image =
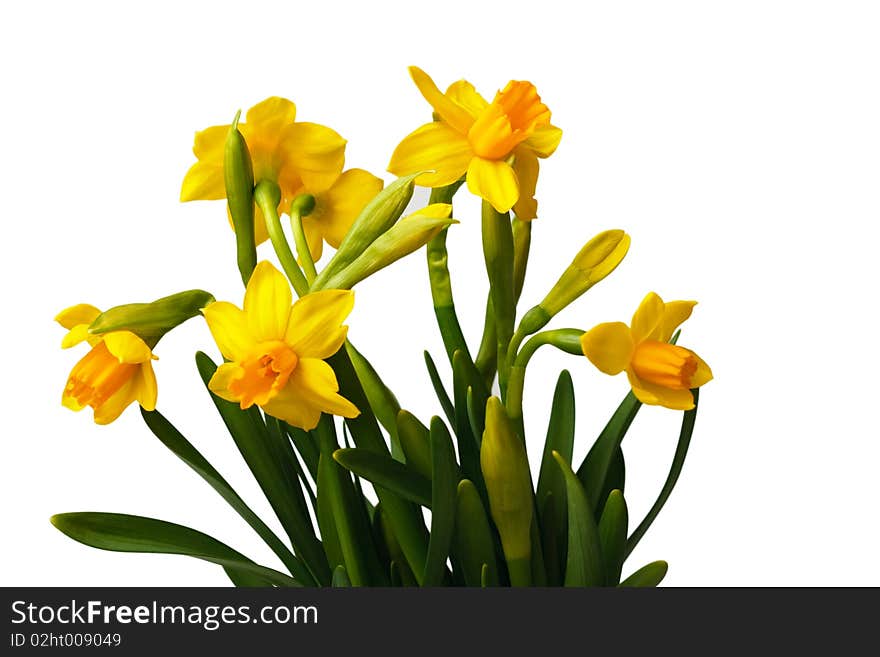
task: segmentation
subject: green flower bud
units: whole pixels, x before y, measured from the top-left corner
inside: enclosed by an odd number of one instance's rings
[[[616,229],[602,232],[590,240],[580,251],[544,299],[539,305],[549,317],[552,317],[613,271],[620,263],[626,254],[630,244],[630,237],[622,230]]]
[[[139,336],[152,348],[167,332],[187,320],[200,314],[200,310],[215,300],[212,294],[202,290],[191,290],[158,299],[150,303],[133,303],[114,307],[100,314],[89,326],[89,332],[93,334],[101,334],[113,331],[127,330]]]
[[[254,176],[251,158],[245,139],[238,129],[239,111],[229,128],[226,139],[224,155],[224,178],[227,202],[236,237],[238,266],[244,283],[246,284],[256,264],[256,252],[254,228]]]
[[[505,557],[508,562],[527,560],[531,555],[530,531],[534,506],[531,477],[524,441],[516,433],[498,397],[490,397],[486,409],[486,424],[480,451],[480,462],[488,494],[491,514],[500,536]]]
[[[319,281],[315,281],[312,289],[349,289],[358,282],[420,248],[432,239],[443,229],[457,222],[449,217],[452,209],[451,204],[431,204],[423,209],[402,219],[378,237],[350,264],[342,270],[324,280],[320,287],[316,287]]]
[[[402,215],[413,195],[415,179],[421,172],[398,179],[379,192],[364,208],[354,221],[333,257],[314,282],[312,290],[330,289],[334,286],[326,284],[329,279],[343,270],[357,258],[381,235],[390,229]]]

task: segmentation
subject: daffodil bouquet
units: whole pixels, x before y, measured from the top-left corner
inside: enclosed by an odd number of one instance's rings
[[[649,563],[620,581],[624,562],[662,509],[680,473],[694,426],[699,388],[713,377],[709,368],[696,353],[676,344],[678,327],[692,312],[695,301],[663,301],[655,292],[645,295],[629,323],[607,322],[589,329],[546,328],[559,313],[614,270],[627,253],[631,238],[622,230],[605,230],[587,241],[540,302],[520,314],[518,308],[529,256],[539,160],[554,154],[562,135],[531,82],[511,81],[489,103],[466,81],[455,82],[443,93],[426,73],[413,66],[412,79],[433,110],[433,119],[403,138],[392,154],[388,170],[399,178],[389,184],[361,169],[344,170],[345,140],[327,126],[297,121],[294,103],[276,96],[263,101],[228,125],[210,127],[195,134],[195,162],[183,180],[181,200],[223,200],[235,235],[237,265],[245,288],[241,307],[198,289],[104,310],[83,303],[64,310],[55,318],[67,331],[62,348],[88,343],[89,351],[71,370],[61,400],[72,411],[91,407],[97,424],[111,423],[135,400],[153,434],[220,494],[271,548],[288,572],[265,567],[201,531],[155,519],[112,513],[65,513],[53,517],[54,526],[75,540],[106,550],[184,554],[221,565],[234,584],[248,586],[655,586],[665,577],[666,562]],[[347,321],[359,281],[425,247],[432,299],[447,362],[437,364],[426,351],[426,381],[436,392],[438,415],[421,419],[401,407],[372,362],[347,339]],[[231,437],[273,509],[286,537],[279,537],[158,409],[154,351],[165,334],[191,317],[204,319],[216,343],[215,357],[197,352],[197,370]],[[524,383],[531,357],[544,345],[587,359],[605,375],[626,372],[631,388],[579,464],[573,463],[575,393],[567,370],[558,375],[546,436],[526,436],[523,423]],[[679,444],[666,483],[646,517],[631,530],[625,498],[622,441],[642,404],[659,405],[683,413]],[[453,197],[464,186],[482,200],[482,245],[490,290],[481,340],[468,343],[456,316],[445,240],[454,223]],[[429,204],[403,217],[417,185],[432,188]],[[530,471],[526,443],[544,440],[540,472]],[[268,239],[280,269],[257,254]],[[324,258],[324,241],[335,250]]]

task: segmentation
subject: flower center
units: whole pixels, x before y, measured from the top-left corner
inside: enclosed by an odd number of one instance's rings
[[[535,87],[530,82],[510,81],[503,91],[498,92],[494,100],[475,121],[467,135],[475,155],[488,159],[497,160],[506,158],[516,146],[529,137],[536,128],[549,124],[551,114],[546,105],[542,103]]]
[[[229,390],[239,398],[241,408],[248,408],[254,404],[264,405],[286,385],[298,362],[298,355],[283,341],[272,341],[259,344],[251,356],[239,363],[240,372],[229,382]]]
[[[80,407],[88,405],[96,409],[120,389],[135,374],[138,364],[120,363],[118,359],[111,354],[104,343],[100,342],[94,347],[74,366],[65,388],[65,395],[75,400]]]
[[[672,389],[690,389],[692,378],[698,368],[698,360],[690,350],[674,345],[662,342],[649,340],[641,343],[636,347],[631,363],[634,373],[642,380]]]

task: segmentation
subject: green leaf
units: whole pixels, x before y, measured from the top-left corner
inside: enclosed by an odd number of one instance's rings
[[[351,582],[343,565],[339,565],[333,570],[332,585],[334,587],[350,587],[352,586]]]
[[[163,416],[157,411],[147,411],[141,408],[143,418],[149,428],[162,443],[200,476],[254,529],[297,579],[308,585],[317,585],[309,572],[271,530],[250,508],[222,476],[184,436]]]
[[[567,559],[564,583],[566,587],[600,586],[604,583],[602,554],[598,530],[592,512],[592,506],[582,485],[568,464],[560,454],[554,452],[553,455],[563,473],[565,479],[568,514],[568,536]]]
[[[563,370],[558,377],[552,404],[538,482],[536,499],[539,516],[548,581],[551,586],[560,585],[563,580],[563,567],[566,555],[566,538],[567,534],[565,501],[566,497],[564,476],[555,462],[552,454],[556,450],[567,463],[572,461],[575,426],[575,408],[574,389],[570,374],[567,370]]]
[[[630,390],[596,440],[577,472],[578,477],[584,486],[589,500],[598,501],[607,498],[607,493],[602,497],[603,492],[607,490],[609,473],[612,469],[616,453],[620,446],[624,437],[640,407],[640,403]]]
[[[413,415],[405,410],[401,410],[397,417],[398,435],[406,460],[406,465],[415,472],[430,480],[431,474],[431,460],[429,436],[429,430]]]
[[[444,387],[433,359],[428,351],[424,351],[424,356],[425,362],[433,388],[446,418],[451,425],[455,426],[455,409]]]
[[[492,586],[498,586],[498,568],[496,560],[495,543],[485,507],[473,483],[466,478],[458,483],[456,507],[455,528],[452,551],[461,565],[466,585],[474,587],[482,586],[484,581],[483,568],[487,568],[486,581]]]
[[[369,361],[348,341],[345,342],[345,348],[372,410],[378,420],[389,434],[391,443],[392,456],[397,460],[402,460],[403,453],[397,436],[397,415],[401,409],[400,405],[393,393],[384,383]]]
[[[320,493],[327,493],[327,507],[332,516],[344,565],[353,586],[379,586],[388,584],[387,573],[382,566],[372,539],[370,523],[362,496],[358,494],[348,473],[333,460],[333,453],[339,449],[332,416],[323,414],[316,430],[319,439],[321,454],[320,468],[327,462],[326,472],[321,484],[327,487]]]
[[[232,567],[227,566],[223,569],[235,587],[270,587],[275,586],[264,578],[250,572],[242,571]]]
[[[216,364],[205,354],[199,351],[195,357],[201,378],[236,445],[279,519],[290,539],[296,554],[306,565],[317,582],[323,585],[329,584],[331,577],[329,566],[321,542],[316,538],[303,494],[295,475],[282,466],[284,461],[279,443],[269,432],[258,408],[254,406],[245,411],[236,404],[222,399],[210,391],[208,384],[216,369]]]
[[[627,537],[628,525],[628,515],[627,506],[622,491],[614,489],[609,495],[598,526],[606,585],[613,586],[619,584]]]
[[[453,382],[455,419],[453,426],[457,441],[459,457],[461,461],[461,468],[465,477],[470,478],[480,490],[485,488],[480,464],[479,447],[481,436],[475,436],[471,428],[471,423],[467,410],[467,391],[469,387],[475,392],[471,393],[476,395],[473,405],[482,407],[484,413],[488,395],[479,374],[476,370],[466,354],[459,350],[453,355]]]
[[[446,562],[448,558],[455,525],[456,503],[456,491],[460,476],[451,437],[445,425],[440,418],[435,416],[431,419],[430,435],[432,459],[432,515],[430,536],[422,586],[439,586],[443,583]]]
[[[644,519],[629,538],[626,545],[625,556],[629,556],[650,527],[664,506],[676,484],[681,473],[689,447],[697,415],[699,395],[699,389],[693,389],[694,408],[683,413],[683,418],[678,442],[668,476],[655,502]]]
[[[318,463],[318,470],[316,482],[317,494],[316,516],[321,535],[323,546],[331,569],[335,570],[337,566],[344,565],[344,561],[335,522],[334,515],[336,503],[330,503],[336,496],[336,489],[331,483],[330,478],[336,476],[334,469],[340,466],[332,459],[328,459],[321,456]]]
[[[299,582],[285,574],[257,564],[235,550],[210,536],[191,528],[151,518],[122,514],[94,512],[76,512],[53,515],[50,520],[57,529],[69,537],[83,544],[100,549],[121,552],[176,554],[197,558],[254,575],[279,586],[301,586]]]
[[[317,481],[317,472],[318,462],[320,454],[316,439],[311,432],[307,432],[297,427],[282,423],[284,429],[303,461],[313,480]]]
[[[384,563],[390,564],[391,586],[417,586],[418,583],[408,564],[406,557],[388,521],[388,516],[380,503],[376,508],[373,518],[373,532],[380,549],[380,555]]]
[[[405,498],[423,506],[430,507],[431,503],[431,481],[418,474],[414,470],[390,457],[372,452],[366,449],[353,448],[349,449],[337,449],[333,454],[333,458],[342,466],[353,473],[375,484],[383,487]]]
[[[668,566],[667,562],[661,560],[650,563],[638,570],[623,581],[617,586],[622,587],[656,587],[661,583],[668,571]]]

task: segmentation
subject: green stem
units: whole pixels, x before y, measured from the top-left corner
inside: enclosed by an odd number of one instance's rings
[[[435,314],[450,364],[456,351],[461,350],[470,357],[465,338],[461,329],[455,309],[448,266],[448,254],[446,246],[447,230],[444,229],[426,245],[426,250],[430,285]],[[457,182],[449,186],[432,189],[429,203],[450,203],[461,182]]]
[[[500,213],[487,201],[482,202],[482,233],[483,249],[496,326],[498,371],[502,397],[506,394],[509,366],[507,359],[508,348],[513,334],[515,315],[514,284],[514,249],[511,223],[509,213]]]
[[[532,579],[531,562],[529,557],[521,557],[523,558],[508,559],[507,562],[511,585],[514,587],[528,587],[532,585]]]
[[[264,216],[268,233],[274,249],[286,274],[298,296],[304,296],[308,291],[309,285],[298,265],[283,231],[277,209],[280,198],[280,189],[274,181],[262,180],[257,185],[254,191],[254,199]]]
[[[312,255],[305,236],[302,219],[302,215],[299,208],[292,206],[290,213],[291,226],[298,258],[305,276],[306,280],[309,285],[315,280],[317,273]]]
[[[497,370],[497,335],[496,331],[494,310],[492,304],[491,296],[490,294],[486,304],[486,310],[483,333],[478,352],[474,364],[486,383],[487,388],[491,389],[492,384]]]

